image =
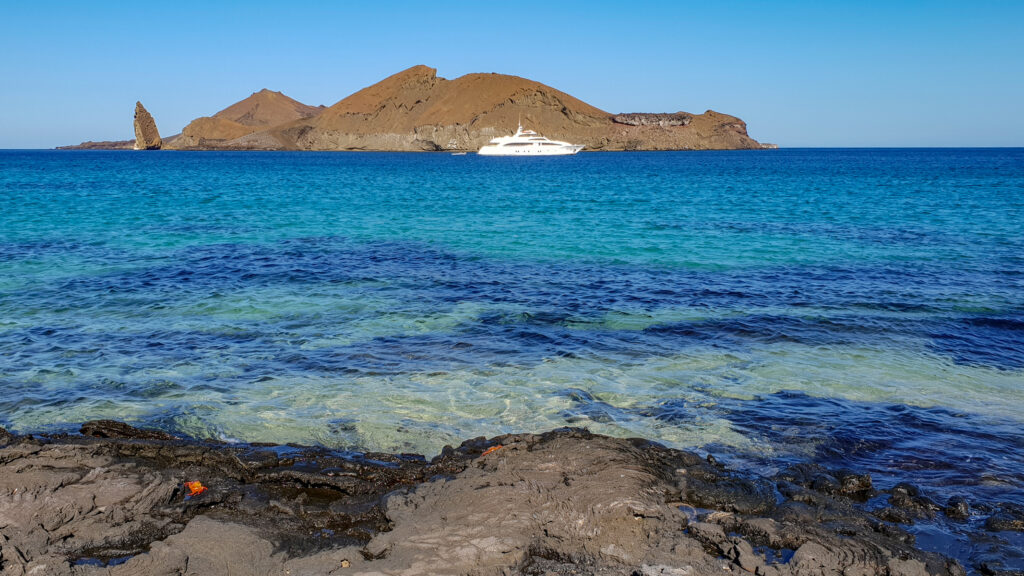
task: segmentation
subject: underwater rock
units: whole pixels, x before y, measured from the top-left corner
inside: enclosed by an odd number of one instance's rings
[[[82,435],[98,438],[129,439],[166,440],[176,440],[176,437],[162,431],[136,428],[125,423],[111,420],[95,420],[84,423],[79,430]]]
[[[970,515],[970,508],[966,498],[955,496],[949,499],[943,511],[948,518],[959,521],[966,521]]]
[[[985,529],[991,531],[1011,531],[1024,532],[1024,507],[1010,503],[1001,503],[997,512],[985,520]]]
[[[777,475],[776,480],[790,482],[832,496],[844,496],[860,501],[865,501],[875,494],[870,474],[860,474],[847,470],[840,470],[832,471],[816,464],[802,463],[790,467]]]
[[[889,502],[891,506],[901,509],[913,518],[934,518],[936,512],[942,509],[938,504],[923,495],[918,487],[909,483],[899,483],[891,489]]]

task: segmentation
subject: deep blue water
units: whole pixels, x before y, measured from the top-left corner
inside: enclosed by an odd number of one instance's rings
[[[650,437],[672,446],[705,450],[767,473],[803,459],[871,472],[881,488],[910,479],[937,501],[963,494],[980,510],[968,527],[927,523],[914,529],[927,547],[968,546],[987,507],[1024,501],[1024,149],[952,150],[796,150],[688,153],[596,153],[567,158],[506,159],[438,154],[338,153],[173,153],[0,151],[0,425],[21,432],[68,430],[94,418],[116,418],[196,436],[245,441],[299,442],[358,449],[434,452],[468,437],[573,425],[608,434]],[[971,555],[994,554],[1010,566],[1022,564],[1020,536],[1000,532],[969,544]]]

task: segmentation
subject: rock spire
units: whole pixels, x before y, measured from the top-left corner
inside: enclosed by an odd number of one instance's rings
[[[141,103],[137,101],[134,116],[134,128],[136,137],[134,147],[135,150],[156,150],[161,148],[162,144],[162,140],[155,122],[152,116],[144,107]]]

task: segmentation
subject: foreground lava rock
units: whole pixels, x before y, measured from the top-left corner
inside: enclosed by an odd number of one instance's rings
[[[0,430],[0,574],[223,574],[342,574],[646,574],[684,575],[749,572],[763,576],[831,574],[963,574],[957,563],[916,549],[909,534],[858,511],[841,488],[831,494],[805,487],[798,473],[773,482],[731,471],[691,454],[640,440],[614,439],[571,429],[468,441],[430,461],[411,455],[357,454],[288,446],[234,446],[178,440],[114,422],[89,423],[83,431],[100,436],[17,437]],[[183,482],[199,481],[209,489],[193,496]],[[850,481],[851,493],[858,493],[865,483]]]

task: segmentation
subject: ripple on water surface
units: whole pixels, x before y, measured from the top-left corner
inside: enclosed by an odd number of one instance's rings
[[[938,496],[960,490],[988,502],[1020,500],[1024,372],[1024,151],[865,151],[683,154],[596,154],[527,163],[441,155],[373,154],[80,154],[0,152],[0,424],[21,431],[72,429],[85,419],[120,418],[202,437],[431,453],[468,437],[576,424],[607,434],[645,436],[679,447],[706,448],[770,470],[798,458],[872,471],[883,483],[910,474]]]

